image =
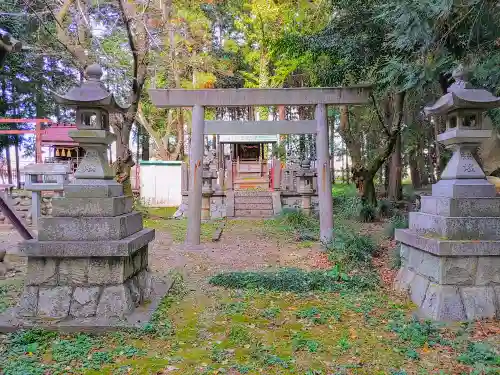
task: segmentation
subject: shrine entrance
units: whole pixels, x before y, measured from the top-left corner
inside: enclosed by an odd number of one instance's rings
[[[209,165],[204,162],[204,135],[243,136],[252,136],[259,135],[276,136],[280,134],[316,134],[317,162],[317,193],[320,223],[320,240],[325,243],[331,241],[333,234],[333,206],[329,146],[329,136],[327,116],[327,105],[357,105],[369,103],[371,89],[368,85],[343,88],[298,88],[276,89],[220,89],[198,90],[172,89],[150,89],[150,96],[153,104],[160,108],[177,107],[192,107],[191,147],[189,157],[189,173],[188,226],[186,242],[191,245],[200,245],[202,210],[204,219],[210,217],[213,174],[208,169]],[[315,120],[283,121],[205,121],[205,107],[234,107],[263,106],[315,106]],[[251,179],[253,184],[266,184],[263,171],[262,142],[227,142],[235,145],[233,156],[236,160],[231,160],[229,164],[232,172],[236,161],[236,175],[239,179],[240,188],[245,187],[245,178]],[[226,203],[228,211],[231,203]],[[282,199],[279,195],[273,199]],[[234,206],[234,193],[232,202]]]
[[[269,165],[268,155],[273,146],[278,140],[277,135],[220,135],[219,142],[222,149],[226,145],[230,147],[229,162],[230,170],[226,172],[232,174],[233,190],[244,190],[251,189],[268,190],[270,187],[270,177],[271,169]]]

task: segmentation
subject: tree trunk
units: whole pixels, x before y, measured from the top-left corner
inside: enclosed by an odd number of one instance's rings
[[[19,141],[19,136],[16,136],[15,151],[15,155],[16,175],[16,181],[17,189],[21,189],[21,179],[20,166],[19,147],[20,146]]]
[[[402,171],[401,148],[401,135],[402,134],[398,133],[396,140],[395,146],[391,157],[390,166],[390,171],[388,193],[388,199],[394,201],[400,201],[402,198]]]
[[[377,205],[376,190],[375,192],[374,179],[375,175],[371,174],[366,174],[366,176],[364,182],[362,194],[362,200],[364,204],[369,206],[376,207]]]
[[[7,170],[8,176],[8,184],[12,184],[13,183],[12,172],[11,160],[10,151],[10,147],[8,143],[5,149],[6,155]]]
[[[383,170],[384,174],[384,192],[385,196],[387,196],[389,184],[390,176],[390,165],[388,161],[387,160],[384,164]]]
[[[411,153],[409,157],[409,161],[410,175],[412,183],[413,188],[416,189],[421,188],[422,185],[421,180],[421,176],[422,172],[419,168],[418,164],[419,164],[417,160],[420,158],[420,153],[416,151]]]
[[[125,114],[122,119],[119,119],[123,122],[114,127],[115,133],[117,137],[116,142],[116,154],[117,162],[118,164],[119,158],[123,161],[128,159],[129,149],[129,142],[131,129],[135,118],[136,111],[131,110],[131,111]],[[122,183],[123,187],[123,191],[125,196],[131,196],[133,195],[130,177],[131,173],[131,169],[132,165],[127,165],[125,168],[125,173],[129,176]]]
[[[141,136],[142,156],[141,155],[142,160],[147,161],[150,159],[150,137],[148,132],[142,132]]]
[[[425,157],[423,150],[424,151],[425,146],[424,142],[424,138],[422,137],[419,141],[419,148],[416,152],[416,159],[417,167],[419,174],[420,181],[421,185],[425,186],[429,185],[429,175],[428,168],[426,168]]]

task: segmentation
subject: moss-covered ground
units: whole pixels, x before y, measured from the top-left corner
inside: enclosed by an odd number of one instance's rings
[[[300,374],[305,375],[350,374],[441,374],[499,374],[500,368],[500,327],[494,322],[442,325],[413,319],[414,306],[402,296],[396,295],[383,283],[371,288],[340,288],[335,292],[327,292],[321,287],[299,292],[268,290],[255,285],[238,289],[210,286],[207,280],[214,274],[207,270],[204,286],[199,285],[200,275],[194,283],[188,271],[182,278],[177,271],[172,271],[176,280],[173,290],[164,300],[151,323],[140,330],[110,333],[98,336],[83,334],[66,335],[34,330],[0,336],[0,374],[7,375],[91,374],[233,374]],[[310,253],[319,252],[317,243],[306,236],[305,240],[281,220],[227,222],[222,241],[236,231],[243,245],[247,228],[253,240],[273,242],[277,253],[300,251],[306,247]],[[168,236],[174,242],[181,242],[185,233],[185,221],[147,219],[147,224],[156,228],[160,235]],[[21,287],[19,281],[4,282],[0,286],[0,310],[14,303]],[[383,226],[379,224],[367,225],[345,220],[342,225],[370,234],[376,244],[383,242]],[[344,277],[329,258],[323,270],[342,284]],[[203,230],[203,240],[209,243],[212,231],[219,223],[206,223]],[[296,268],[310,270],[310,265],[297,263]],[[314,233],[314,226],[306,223],[304,228]],[[254,264],[246,264],[246,270],[254,270]],[[281,265],[271,264],[268,269],[277,269]],[[252,247],[240,250],[252,252]],[[354,277],[351,271],[347,277]]]

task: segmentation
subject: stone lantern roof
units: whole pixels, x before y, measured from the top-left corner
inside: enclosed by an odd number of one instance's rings
[[[62,95],[54,93],[56,103],[68,106],[79,107],[95,107],[104,109],[110,113],[117,112],[126,112],[130,106],[122,106],[117,103],[113,94],[109,92],[100,80],[103,73],[102,68],[97,63],[86,67],[85,73],[87,80],[81,84],[70,89],[66,94]]]
[[[486,110],[498,107],[500,106],[500,97],[496,97],[488,91],[484,89],[474,89],[467,80],[467,73],[463,67],[461,65],[453,71],[453,77],[455,81],[448,89],[446,94],[439,98],[434,105],[424,108],[425,113],[428,115],[444,115],[452,111],[459,109]]]

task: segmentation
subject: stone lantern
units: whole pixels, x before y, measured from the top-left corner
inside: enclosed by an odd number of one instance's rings
[[[306,215],[310,215],[312,210],[311,203],[311,198],[314,193],[313,184],[313,178],[317,175],[316,171],[310,169],[310,163],[311,165],[309,158],[302,161],[300,170],[296,172],[296,176],[298,179],[298,185],[297,189],[298,193],[302,195],[302,209]]]
[[[396,238],[401,244],[401,255],[402,265],[395,282],[396,289],[407,292],[423,316],[439,320],[452,320],[456,321],[500,317],[497,302],[500,297],[500,198],[496,197],[496,187],[488,182],[482,169],[475,158],[474,151],[483,140],[490,137],[492,130],[487,128],[484,114],[486,110],[500,106],[500,98],[482,89],[475,89],[467,82],[464,68],[459,68],[452,73],[455,80],[448,90],[434,105],[424,108],[427,114],[446,117],[446,131],[438,136],[438,140],[454,152],[442,174],[441,180],[432,186],[432,196],[422,197],[420,212],[410,212],[409,229],[396,230]]]
[[[114,180],[114,174],[109,165],[107,154],[108,145],[117,137],[109,131],[109,113],[124,112],[128,109],[117,104],[112,94],[107,91],[100,79],[103,70],[97,65],[90,65],[86,71],[87,81],[71,89],[64,95],[55,95],[56,103],[76,108],[77,129],[69,135],[85,149],[85,155],[75,174],[75,180],[64,186],[64,197],[53,198],[52,205],[53,216],[40,218],[38,224],[38,238],[20,243],[21,254],[27,257],[27,271],[24,291],[17,307],[6,323],[0,317],[0,330],[3,325],[13,325],[17,327],[28,327],[34,324],[77,330],[92,327],[96,329],[107,329],[119,326],[128,327],[147,322],[151,313],[165,291],[165,284],[152,281],[148,265],[148,247],[155,235],[154,230],[143,228],[142,215],[133,211],[133,199],[124,195],[122,186]],[[135,309],[148,301],[152,302],[152,309]]]
[[[210,199],[214,192],[213,187],[213,180],[216,176],[215,171],[210,169],[211,163],[209,158],[205,157],[203,160],[202,181],[202,201],[201,220],[210,220]]]
[[[447,94],[443,96],[433,105],[424,109],[427,115],[442,116],[446,118],[446,131],[438,136],[438,141],[447,147],[453,150],[453,155],[442,174],[439,182],[433,186],[433,195],[447,197],[493,197],[496,193],[494,186],[487,181],[484,173],[474,156],[475,149],[486,139],[490,138],[492,130],[486,128],[485,111],[500,106],[500,99],[483,89],[475,89],[466,81],[467,75],[463,68],[459,67],[453,73],[455,81],[450,87]]]

